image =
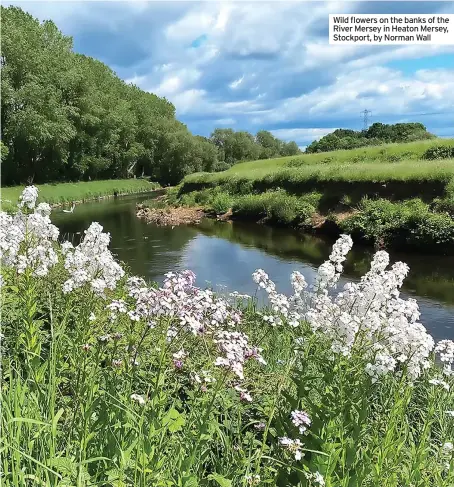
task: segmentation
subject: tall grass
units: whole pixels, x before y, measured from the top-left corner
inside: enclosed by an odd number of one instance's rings
[[[232,187],[250,182],[257,188],[266,187],[270,188],[278,186],[291,189],[304,188],[308,185],[319,186],[332,182],[353,183],[394,183],[415,184],[438,183],[444,186],[449,184],[454,176],[454,160],[446,160],[442,161],[403,161],[399,163],[387,163],[375,164],[369,163],[336,165],[338,164],[316,165],[305,165],[295,168],[282,168],[278,166],[272,170],[263,168],[237,172],[231,170],[219,173],[199,173],[188,176],[183,180],[182,192],[189,190],[218,185],[228,185]]]
[[[358,313],[362,303],[356,299],[341,312],[342,321],[330,323],[332,313],[315,327],[313,319],[325,312],[315,306],[305,320],[288,313],[292,301],[296,311],[305,299],[304,280],[297,272],[292,275],[295,297],[280,296],[264,271],[255,272],[254,280],[269,293],[270,309],[257,309],[255,298],[236,294],[225,298],[195,287],[191,272],[169,275],[162,289],[125,275],[106,248],[108,239],[94,223],[77,249],[56,243],[57,236],[47,216],[49,208],[40,204],[36,211],[23,209],[19,215],[0,215],[7,232],[2,235],[2,362],[0,463],[2,486],[102,487],[171,487],[271,485],[309,487],[451,487],[454,482],[453,442],[454,438],[454,382],[451,368],[454,357],[454,342],[445,342],[444,370],[436,365],[430,338],[416,321],[414,303],[398,300],[399,276],[404,264],[380,272],[384,254],[375,257],[371,284],[377,293],[361,295],[371,301],[364,317]],[[350,240],[344,236],[318,274],[320,289],[331,280],[330,267],[338,278]],[[337,332],[349,330],[345,316],[362,322],[347,350],[337,348],[347,338]],[[323,292],[314,291],[307,302],[334,305]],[[377,314],[383,322],[375,331],[369,324]],[[384,333],[390,327],[403,337],[398,341]],[[394,354],[398,365],[383,362],[385,354]],[[415,340],[407,342],[410,329]]]
[[[130,194],[150,191],[158,187],[157,183],[151,183],[144,179],[125,179],[123,180],[106,180],[85,182],[67,183],[44,184],[38,186],[40,194],[39,201],[44,201],[50,204],[57,204],[70,203],[74,201],[84,201],[117,194]],[[2,187],[0,191],[3,209],[9,209],[15,201],[17,201],[23,189],[22,185],[13,187]]]

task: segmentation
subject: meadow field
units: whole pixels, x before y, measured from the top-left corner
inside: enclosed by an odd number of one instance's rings
[[[215,173],[200,173],[186,176],[174,198],[174,202],[183,205],[203,205],[219,214],[231,208],[233,217],[317,230],[337,228],[338,233],[345,231],[367,242],[401,248],[450,253],[454,244],[454,158],[438,158],[438,154],[449,153],[454,145],[453,139],[435,140],[322,153],[236,164],[226,171]]]
[[[3,486],[90,487],[241,487],[266,485],[307,487],[450,487],[454,484],[454,342],[446,339],[436,343],[420,322],[417,301],[401,299],[399,290],[409,270],[405,262],[390,263],[387,252],[377,251],[363,280],[335,289],[353,240],[345,234],[335,243],[328,260],[319,267],[313,287],[295,270],[290,276],[294,294],[282,295],[266,272],[258,268],[251,277],[260,293],[267,295],[270,306],[258,309],[256,297],[233,292],[225,296],[197,287],[192,271],[170,272],[161,287],[130,274],[109,252],[109,236],[97,222],[91,223],[78,246],[59,241],[59,230],[50,222],[51,207],[45,203],[36,204],[38,190],[30,186],[23,191],[16,214],[1,213],[1,327],[2,403],[0,456],[1,482]]]
[[[288,166],[309,165],[314,165],[330,163],[343,164],[349,164],[359,162],[369,162],[381,164],[385,162],[394,162],[404,160],[421,160],[427,150],[433,147],[452,147],[454,144],[454,139],[435,139],[433,140],[425,140],[407,143],[386,144],[378,146],[369,147],[347,150],[341,150],[330,152],[307,154],[255,161],[250,161],[236,164],[222,173],[249,173],[252,171],[260,171],[263,175],[268,172]]]

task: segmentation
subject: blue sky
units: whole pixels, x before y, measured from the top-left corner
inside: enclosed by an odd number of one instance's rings
[[[52,19],[65,34],[73,36],[75,50],[105,62],[124,80],[168,99],[175,104],[178,118],[194,133],[208,136],[215,127],[228,127],[253,132],[265,128],[284,140],[294,140],[302,147],[336,128],[362,129],[360,113],[364,108],[372,111],[371,121],[389,123],[420,121],[438,136],[454,136],[454,46],[333,46],[328,44],[328,14],[336,13],[454,13],[454,2],[284,2],[79,2],[11,1],[41,20]]]

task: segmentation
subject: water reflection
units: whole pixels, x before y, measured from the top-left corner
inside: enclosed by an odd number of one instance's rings
[[[111,248],[133,273],[161,283],[166,272],[189,268],[195,272],[199,286],[209,285],[252,294],[256,290],[251,278],[252,272],[258,268],[264,268],[282,292],[291,292],[289,277],[293,270],[299,269],[310,283],[313,279],[316,269],[329,255],[332,241],[295,232],[242,222],[224,223],[204,219],[198,226],[160,227],[146,223],[135,216],[135,203],[147,198],[142,195],[79,205],[71,215],[55,209],[53,219],[63,234],[77,240],[92,221],[99,221],[112,236]],[[454,257],[444,257],[392,254],[392,260],[402,260],[408,263],[411,269],[404,288],[405,294],[417,298],[421,309],[423,322],[437,338],[454,337]],[[351,279],[357,279],[368,270],[373,250],[355,245],[349,256],[345,266],[345,275]]]

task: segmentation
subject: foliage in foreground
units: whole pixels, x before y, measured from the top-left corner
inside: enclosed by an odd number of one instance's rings
[[[98,223],[92,223],[78,247],[58,242],[58,229],[49,222],[50,207],[43,202],[36,207],[37,189],[29,186],[22,194],[19,211],[13,216],[1,212],[2,302],[2,420],[1,452],[2,486],[176,486],[181,487],[262,485],[328,487],[452,487],[454,480],[454,410],[453,379],[454,343],[445,339],[436,345],[419,321],[417,302],[399,298],[399,290],[409,268],[401,262],[390,267],[388,254],[378,251],[367,274],[357,283],[349,283],[338,293],[335,288],[352,241],[345,235],[336,243],[328,261],[321,265],[311,287],[297,270],[291,276],[294,295],[281,295],[263,269],[255,272],[252,279],[268,294],[269,309],[257,310],[255,299],[235,293],[226,298],[195,287],[193,272],[169,273],[161,287],[146,284],[141,278],[129,277],[108,250],[109,237]],[[435,365],[436,355],[442,366]]]

